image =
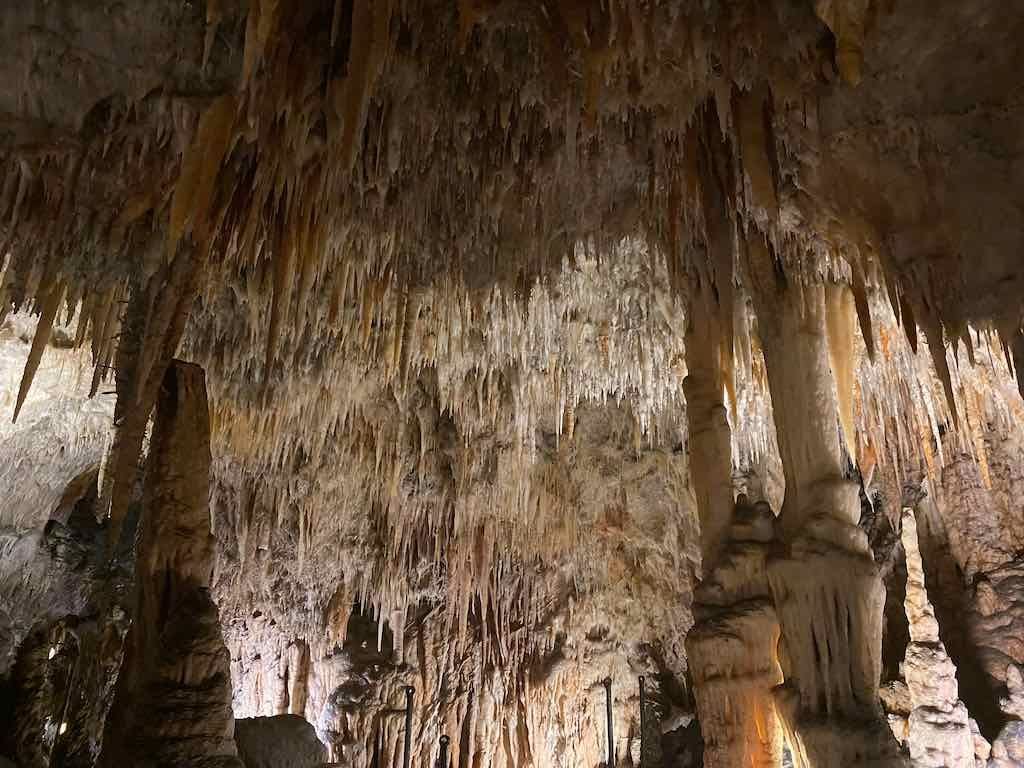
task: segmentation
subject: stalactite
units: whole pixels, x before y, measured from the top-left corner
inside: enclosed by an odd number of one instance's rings
[[[177,253],[180,241],[184,235],[190,232],[197,243],[202,244],[207,240],[215,183],[223,160],[230,148],[236,109],[236,101],[233,94],[228,93],[215,100],[200,118],[191,147],[183,159],[180,177],[175,187],[171,204],[168,233],[168,253],[173,255]]]
[[[718,351],[723,342],[718,324],[716,308],[698,299],[708,295],[703,293],[694,301],[688,318],[687,343],[688,374],[684,382],[689,430],[691,475],[694,484],[700,521],[703,573],[710,573],[717,561],[718,553],[725,544],[733,506],[729,426],[723,396],[724,384]]]
[[[830,365],[835,379],[839,419],[845,441],[847,456],[856,457],[856,438],[854,422],[855,369],[854,350],[854,296],[848,287],[842,284],[828,284],[825,289],[826,299],[826,309],[825,313]]]
[[[831,484],[843,485],[843,459],[839,435],[839,418],[836,389],[829,365],[826,338],[824,286],[814,283],[803,286],[804,306],[797,304],[796,290],[788,288],[783,279],[799,279],[794,276],[780,277],[773,255],[760,234],[754,232],[747,240],[754,303],[765,361],[780,452],[786,475],[786,496],[782,516],[782,524],[789,537],[804,529],[807,520],[828,508],[825,504],[833,502]],[[860,512],[854,493],[853,501],[827,513],[850,525],[856,524]]]
[[[1024,329],[1018,328],[1013,330],[1008,334],[1009,338],[1009,344],[1012,350],[1013,367],[1020,394],[1024,399]]]
[[[40,320],[33,338],[32,348],[26,363],[15,406],[12,420],[16,421],[30,389],[44,351],[49,339],[58,310],[64,298],[66,286],[64,280],[58,280],[50,289],[46,295],[40,310]]]
[[[133,286],[126,308],[116,355],[116,378],[117,400],[114,411],[114,433],[101,494],[101,507],[109,515],[112,527],[111,548],[116,545],[136,478],[145,430],[167,365],[177,351],[198,280],[195,248],[182,245],[171,263],[153,275],[145,286]]]
[[[875,362],[875,344],[874,327],[871,308],[864,273],[864,266],[860,258],[853,258],[851,262],[851,279],[850,288],[852,292],[858,321],[869,361]]]
[[[863,66],[863,52],[866,22],[872,0],[815,0],[815,10],[819,17],[829,26],[836,38],[836,64],[840,73],[846,82],[855,86],[861,82]]]
[[[776,183],[775,172],[772,166],[771,154],[774,150],[773,138],[765,133],[770,124],[766,115],[771,97],[770,91],[762,86],[749,91],[743,91],[734,96],[736,120],[738,124],[743,166],[749,179],[754,202],[765,209],[772,219],[778,215],[779,204]]]

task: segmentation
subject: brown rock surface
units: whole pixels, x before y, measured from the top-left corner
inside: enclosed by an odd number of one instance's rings
[[[234,735],[240,757],[246,768],[322,768],[327,758],[327,750],[317,737],[313,726],[299,715],[279,715],[278,716],[236,720]]]
[[[214,766],[239,766],[233,735],[229,659],[209,589],[213,550],[209,524],[209,419],[204,375],[200,367],[175,361],[163,377],[147,460],[137,556],[135,605],[112,709],[107,721],[101,765]]]

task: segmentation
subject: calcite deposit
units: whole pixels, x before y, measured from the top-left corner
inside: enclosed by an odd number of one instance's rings
[[[957,765],[970,765],[975,756],[975,737],[966,707],[959,698],[956,670],[939,636],[938,623],[928,598],[919,546],[916,520],[912,509],[905,509],[902,516],[902,541],[907,563],[907,584],[905,602],[910,637],[903,668],[911,706],[906,739],[913,766],[924,768]]]
[[[0,758],[22,766],[307,766],[488,768],[700,766],[1004,766],[1024,764],[1024,297],[1024,92],[1018,65],[1024,10],[1002,0],[291,0],[25,0],[0,6],[0,724]]]

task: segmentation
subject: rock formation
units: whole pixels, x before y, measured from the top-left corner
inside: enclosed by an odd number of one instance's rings
[[[246,768],[319,768],[326,762],[327,750],[317,737],[313,726],[300,715],[280,715],[272,717],[236,720],[234,733],[240,757]]]
[[[992,745],[991,758],[988,764],[989,768],[1007,768],[1021,764],[1024,760],[1024,708],[1024,677],[1017,666],[1011,664],[1006,673],[1006,679],[1008,692],[1001,702],[1002,710],[1011,718]]]
[[[834,374],[843,355],[829,326],[847,321],[832,314],[848,312],[829,295],[843,288],[812,283],[800,287],[803,296],[797,297],[794,288],[781,286],[764,243],[754,239],[750,267],[780,452],[786,477],[786,497],[779,517],[784,550],[768,563],[768,573],[782,632],[780,658],[786,682],[776,698],[796,753],[811,765],[899,765],[899,760],[890,731],[881,716],[876,690],[880,676],[882,615],[885,594],[864,532],[858,527],[860,504],[857,485],[845,475],[844,446],[851,445],[841,429],[849,429],[852,393],[843,389],[850,384]],[[813,581],[806,578],[809,571],[818,575]]]
[[[955,668],[939,637],[938,624],[928,596],[918,541],[917,525],[913,510],[906,508],[902,517],[902,541],[907,563],[907,585],[905,603],[909,624],[910,642],[907,648],[904,670],[912,710],[909,715],[907,742],[913,768],[937,768],[959,766],[970,768],[975,764],[975,743],[967,708],[959,698]]]
[[[779,766],[782,756],[782,731],[776,713],[773,691],[783,680],[777,656],[779,627],[771,596],[766,567],[769,546],[773,535],[773,515],[765,503],[750,507],[743,501],[736,507],[727,548],[695,593],[696,623],[687,636],[687,650],[694,686],[697,713],[705,741],[704,766],[752,765],[758,768]]]
[[[113,705],[107,720],[100,765],[152,765],[239,766],[233,734],[228,653],[222,638],[217,609],[209,594],[213,552],[208,509],[210,461],[208,406],[203,372],[199,367],[175,361],[167,368],[160,388],[145,472],[136,559],[135,602]]]
[[[306,744],[281,759],[363,766],[434,763],[442,736],[453,768],[694,762],[715,766],[900,766],[1017,760],[1020,672],[1024,657],[1024,328],[1022,90],[1017,52],[1024,12],[1003,0],[459,0],[138,0],[25,0],[0,7],[0,404],[11,417],[0,422],[0,722],[0,754],[24,765],[235,764],[275,760],[286,738]],[[263,721],[234,740],[233,717]]]

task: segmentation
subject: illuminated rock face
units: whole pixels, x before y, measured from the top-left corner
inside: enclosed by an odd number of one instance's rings
[[[909,623],[910,639],[903,668],[912,707],[909,717],[907,742],[913,767],[938,768],[944,766],[962,766],[969,768],[975,764],[975,744],[967,708],[959,698],[955,668],[939,637],[939,628],[927,593],[918,540],[917,524],[912,510],[905,508],[902,518],[902,541],[906,556],[908,576],[905,603]]]
[[[707,766],[955,764],[973,759],[1012,762],[1019,749],[1019,666],[1024,663],[1024,384],[1024,237],[1019,58],[1024,12],[1003,0],[801,0],[543,0],[206,0],[25,0],[0,9],[0,404],[18,423],[0,425],[0,715],[17,723],[0,750],[30,764],[236,763],[231,717],[304,716],[332,759],[358,766],[397,762],[408,737],[416,765],[430,763],[444,734],[455,768],[631,763],[643,767],[702,751]],[[919,558],[906,548],[908,638],[894,640],[884,581],[861,515],[867,505],[898,535],[905,505],[917,514]],[[405,687],[413,685],[413,733],[404,733]],[[886,703],[903,755],[878,701],[883,667]],[[651,683],[641,710],[638,677]]]
[[[697,714],[704,738],[704,766],[749,765],[764,768],[779,766],[782,758],[782,730],[776,713],[773,691],[783,680],[777,657],[779,627],[770,592],[766,568],[767,551],[773,536],[773,515],[765,503],[751,507],[742,502],[735,511],[727,545],[714,570],[706,576],[695,594],[696,622],[687,637],[687,651],[694,687]]]

